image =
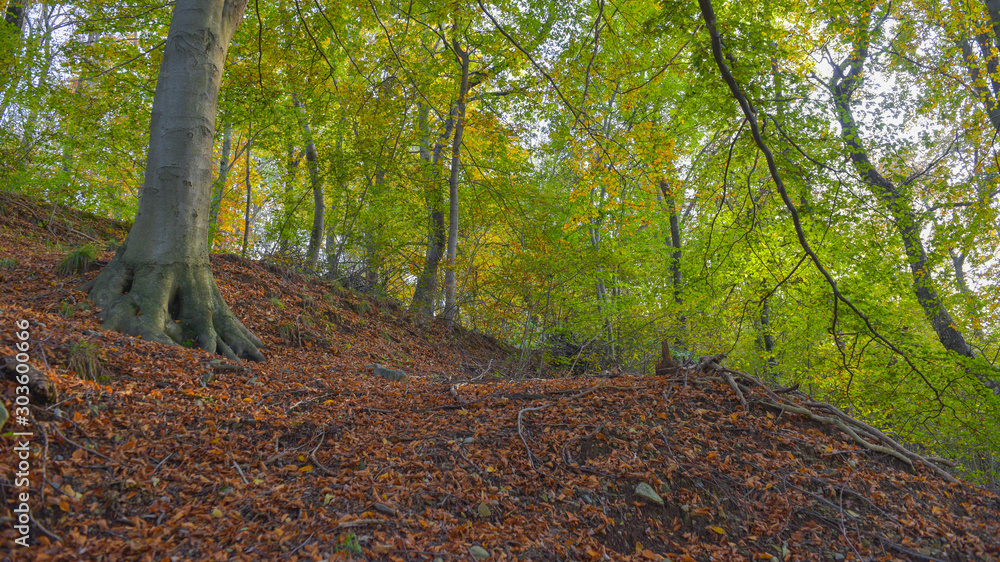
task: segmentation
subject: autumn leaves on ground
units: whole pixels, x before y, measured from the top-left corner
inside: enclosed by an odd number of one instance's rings
[[[14,355],[16,322],[29,322],[31,365],[52,378],[60,396],[55,403],[31,405],[30,548],[14,545],[16,438],[5,433],[0,458],[2,553],[16,559],[188,559],[585,560],[894,560],[966,560],[1000,558],[1000,497],[967,483],[949,483],[917,462],[912,469],[894,458],[862,449],[834,427],[762,406],[766,394],[752,390],[747,413],[732,387],[707,374],[680,370],[663,377],[608,373],[561,378],[554,372],[537,379],[537,365],[517,371],[519,355],[490,338],[415,317],[397,306],[255,261],[214,255],[215,276],[232,310],[267,343],[267,363],[233,365],[198,350],[155,344],[101,329],[76,276],[59,277],[55,269],[70,249],[91,241],[110,260],[107,241],[124,236],[124,228],[5,196],[0,225],[0,356]],[[390,381],[373,375],[372,363],[406,371],[408,381]],[[13,407],[15,382],[4,380],[3,401]],[[11,419],[3,431],[17,431]]]

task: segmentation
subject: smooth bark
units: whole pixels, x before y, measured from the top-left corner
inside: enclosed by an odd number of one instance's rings
[[[212,164],[218,96],[228,46],[246,8],[246,0],[177,0],[174,5],[153,102],[145,176],[134,226],[112,260],[88,286],[91,298],[98,305],[106,329],[114,329],[164,344],[187,343],[233,358],[265,359],[258,349],[263,343],[236,319],[223,299],[212,274],[207,246],[213,175]]]
[[[465,124],[466,108],[466,102],[469,89],[469,76],[470,56],[468,50],[462,50],[459,40],[456,36],[451,43],[457,60],[461,67],[461,82],[458,100],[456,106],[456,118],[449,184],[449,220],[445,280],[445,308],[442,316],[449,322],[454,322],[457,312],[457,277],[456,273],[459,211],[459,176],[461,160],[460,153]]]
[[[306,143],[305,154],[307,168],[314,199],[314,212],[309,244],[307,249],[306,264],[307,268],[315,268],[323,241],[325,213],[325,206],[322,179],[319,168],[318,155],[311,128],[304,112],[304,106],[293,93],[293,104],[302,111],[299,120],[303,130],[304,139]]]
[[[666,179],[661,179],[659,184],[669,214],[670,236],[668,243],[671,249],[670,263],[669,267],[674,293],[675,304],[683,304],[681,261],[682,255],[682,245],[679,221],[679,217],[674,190],[670,187]]]
[[[447,141],[451,136],[455,124],[456,108],[452,107],[442,133],[436,141],[432,150],[428,150],[426,141],[429,135],[427,122],[429,107],[422,107],[419,116],[419,125],[425,141],[420,148],[420,156],[429,172],[428,187],[425,191],[425,202],[429,212],[428,239],[424,267],[418,279],[410,309],[428,316],[433,316],[435,299],[437,292],[437,278],[440,261],[445,254],[446,242],[446,226],[444,216],[444,200],[440,182],[440,170],[439,163]]]
[[[899,187],[880,174],[870,160],[862,143],[861,134],[853,113],[852,104],[853,94],[861,84],[863,68],[868,56],[867,28],[858,35],[851,57],[841,65],[834,67],[834,75],[829,85],[841,131],[841,137],[854,168],[864,182],[891,214],[895,226],[901,238],[912,276],[914,293],[920,306],[942,345],[947,349],[965,357],[975,357],[973,350],[958,329],[934,286],[928,263],[928,256],[920,236],[921,224],[907,196]]]
[[[241,253],[242,257],[246,258],[248,249],[248,242],[251,225],[252,186],[251,181],[251,140],[252,136],[248,128],[248,141],[246,147],[245,181],[246,197],[243,235]]]
[[[231,133],[232,129],[231,125],[227,125],[223,137],[222,152],[220,160],[219,173],[213,189],[209,220],[209,236],[208,243],[210,249],[214,238],[218,230],[218,216],[221,206],[221,201],[223,196],[231,165],[229,161],[231,154]]]

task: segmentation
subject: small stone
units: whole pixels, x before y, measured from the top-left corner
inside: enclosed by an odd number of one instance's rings
[[[374,375],[382,378],[390,382],[408,382],[408,376],[403,371],[387,368],[379,364],[371,364],[364,367],[373,369]]]
[[[375,502],[374,508],[378,511],[391,516],[395,516],[398,512],[393,508],[384,504]]]
[[[461,440],[461,442],[465,444],[471,444],[475,442],[477,440],[473,437],[468,437]]]
[[[635,493],[642,498],[650,502],[660,506],[664,506],[664,501],[653,489],[649,484],[643,482],[636,485]]]
[[[0,429],[2,429],[6,423],[9,418],[9,414],[6,408],[2,402],[0,402]]]
[[[479,546],[474,546],[469,549],[471,555],[478,560],[485,560],[490,558],[490,553],[485,549]]]
[[[477,508],[477,512],[479,516],[484,518],[489,517],[492,515],[491,509],[484,503],[479,503]]]

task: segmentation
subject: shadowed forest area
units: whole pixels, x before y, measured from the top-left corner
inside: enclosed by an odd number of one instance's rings
[[[1000,200],[1000,38],[1000,2],[606,2],[366,2],[208,0],[47,2],[0,1],[0,402],[2,551],[11,559],[975,560],[1000,558]]]

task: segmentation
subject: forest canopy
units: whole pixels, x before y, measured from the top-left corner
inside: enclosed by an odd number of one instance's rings
[[[496,336],[523,351],[523,369],[652,372],[665,339],[678,357],[724,352],[733,368],[804,388],[927,451],[962,457],[973,476],[997,472],[993,455],[999,450],[1000,262],[998,255],[1000,95],[1000,2],[662,1],[497,1],[221,2],[244,11],[224,49],[214,126],[208,139],[210,196],[196,210],[208,219],[198,238],[214,253],[231,253],[313,273],[353,289],[402,302],[416,314],[435,316]],[[0,32],[0,188],[125,221],[135,220],[149,180],[151,113],[171,48],[176,2],[38,2],[7,0]],[[201,347],[254,357],[253,335],[223,316]]]

